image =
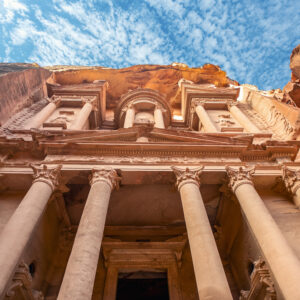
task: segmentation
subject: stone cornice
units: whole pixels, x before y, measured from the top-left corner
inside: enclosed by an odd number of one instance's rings
[[[247,168],[239,167],[238,169],[227,166],[226,169],[227,174],[229,179],[229,186],[232,190],[234,193],[238,187],[243,184],[248,184],[253,185],[252,178],[252,176],[255,170],[253,169],[255,168]]]
[[[33,175],[33,183],[38,182],[43,182],[47,184],[51,187],[52,191],[56,189],[59,185],[60,171],[63,165],[53,166],[50,167],[44,164],[40,165],[34,165],[32,164],[30,165],[33,170],[34,174]]]
[[[177,181],[176,182],[176,187],[177,187],[179,191],[185,184],[189,183],[196,184],[199,188],[200,186],[200,176],[202,171],[204,167],[202,165],[200,168],[194,169],[187,168],[183,169],[179,168],[173,166],[172,169],[176,176]]]
[[[91,186],[99,182],[103,182],[107,183],[110,187],[112,189],[117,188],[117,190],[119,186],[119,182],[121,179],[117,174],[117,172],[113,169],[106,169],[102,168],[104,169],[94,169],[93,168],[92,173],[89,178]]]

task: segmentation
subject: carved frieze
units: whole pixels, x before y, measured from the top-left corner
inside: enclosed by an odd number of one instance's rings
[[[34,174],[33,175],[33,183],[36,182],[43,182],[47,184],[51,187],[52,190],[55,190],[59,184],[60,175],[60,171],[63,165],[53,166],[50,167],[44,164],[40,165],[34,165],[32,164],[30,165],[33,170]]]
[[[226,169],[227,174],[229,179],[229,186],[232,190],[234,192],[240,185],[245,184],[249,184],[253,185],[252,180],[252,176],[255,171],[255,169],[253,168],[247,168],[239,167],[238,169],[227,166]]]

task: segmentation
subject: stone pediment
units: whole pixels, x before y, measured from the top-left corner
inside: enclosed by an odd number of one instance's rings
[[[208,134],[191,132],[187,131],[151,128],[146,126],[142,127],[135,127],[127,129],[123,129],[102,131],[76,132],[66,132],[60,133],[38,131],[34,135],[34,139],[43,144],[52,142],[66,144],[80,144],[85,143],[95,144],[109,142],[129,142],[140,143],[136,141],[140,137],[148,138],[149,143],[186,143],[194,143],[202,145],[235,146],[233,145],[245,146],[250,145],[253,139],[252,135],[231,135],[226,136],[219,134]]]

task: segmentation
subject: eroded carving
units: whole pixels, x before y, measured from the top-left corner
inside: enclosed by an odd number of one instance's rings
[[[199,188],[200,184],[200,176],[204,167],[204,166],[199,167],[201,168],[193,169],[187,168],[183,169],[172,166],[173,167],[171,167],[176,176],[177,181],[176,182],[176,186],[180,191],[180,189],[184,184],[189,183],[193,183],[197,185]]]
[[[115,188],[118,189],[120,180],[121,180],[121,176],[120,178],[117,173],[114,169],[94,169],[93,168],[92,173],[89,178],[91,186],[96,183],[102,181],[102,182],[106,182],[113,190]]]
[[[62,167],[62,165],[54,166],[55,167],[50,167],[44,164],[40,165],[36,165],[30,164],[31,168],[32,168],[34,173],[33,176],[33,183],[36,182],[43,182],[47,184],[51,187],[52,190],[54,190],[58,187],[59,183],[60,175],[60,171]]]
[[[297,193],[296,192],[300,187],[300,170],[294,170],[285,166],[281,169],[283,169],[283,173],[282,177],[286,187],[289,193],[293,194]]]
[[[276,293],[273,281],[271,277],[267,266],[265,262],[262,258],[260,258],[254,262],[254,269],[250,277],[251,279],[251,286],[249,291],[242,290],[239,300],[256,300],[258,295],[261,295],[260,299],[271,300],[276,300]]]
[[[21,262],[18,267],[16,271],[12,280],[12,282],[7,291],[5,299],[9,299],[13,298],[16,294],[18,290],[23,290],[22,294],[26,293],[26,299],[38,300],[42,300],[44,299],[43,292],[34,290],[31,288],[32,284],[32,277],[29,271],[29,269],[28,265],[23,262]]]
[[[249,184],[253,185],[252,180],[252,176],[255,171],[255,169],[253,168],[247,168],[239,167],[238,169],[227,166],[226,169],[226,170],[229,180],[228,184],[234,193],[238,187],[243,184]]]

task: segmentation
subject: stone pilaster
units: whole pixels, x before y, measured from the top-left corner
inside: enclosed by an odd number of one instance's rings
[[[206,133],[214,133],[218,132],[218,130],[208,114],[204,107],[205,102],[200,100],[194,100],[192,104],[192,110],[193,108],[196,112],[199,118],[199,122],[201,122]]]
[[[164,110],[161,104],[158,103],[155,108],[154,111],[154,127],[156,128],[160,128],[164,129],[165,127],[163,115]]]
[[[200,299],[232,299],[231,293],[229,287],[211,228],[203,201],[199,190],[201,169],[202,171],[203,167],[192,170],[188,168],[182,169],[172,167],[173,170],[177,178],[177,184],[181,197],[187,231],[189,239],[198,292]]]
[[[255,170],[242,168],[236,169],[228,167],[226,168],[229,179],[229,186],[235,194],[238,200],[245,217],[250,228],[272,273],[281,293],[285,300],[300,299],[299,281],[300,275],[300,264],[299,260],[284,237],[270,213],[266,207],[263,201],[254,188],[251,178],[254,171]]]
[[[38,166],[32,165],[34,173],[33,177],[34,179],[31,187],[5,226],[0,235],[0,263],[1,267],[0,278],[0,299],[3,295],[6,287],[14,272],[16,267],[20,260],[23,253],[31,238],[33,233],[41,218],[47,205],[49,199],[58,182],[61,166],[51,167],[51,168],[45,165]]]
[[[290,169],[287,167],[283,167],[283,175],[282,175],[286,188],[291,195],[292,195],[294,203],[299,210],[300,208],[300,170],[296,170]]]
[[[118,186],[119,178],[115,170],[111,169],[94,169],[90,181],[91,187],[83,212],[76,235],[71,254],[69,258],[65,273],[59,294],[57,299],[64,300],[79,300],[83,299],[87,300],[92,298],[93,287],[98,263],[106,216],[110,197],[112,189]]]
[[[51,115],[61,103],[61,97],[56,97],[54,96],[50,99],[49,100],[48,98],[49,104],[47,105],[30,120],[29,121],[26,125],[25,123],[25,129],[37,128],[41,126]]]
[[[95,97],[82,97],[82,101],[83,105],[82,109],[80,111],[71,125],[69,129],[76,130],[81,130],[85,124],[88,119],[90,114],[92,111],[97,109],[97,98]]]
[[[125,113],[124,128],[128,128],[133,127],[135,116],[135,110],[132,104],[128,104],[127,106],[123,108],[123,110]]]
[[[241,126],[249,132],[252,133],[260,133],[260,131],[249,119],[240,109],[238,106],[238,102],[229,102],[227,103],[229,112],[230,112],[235,119],[239,122]]]

